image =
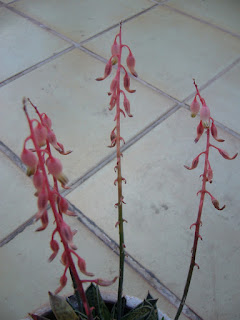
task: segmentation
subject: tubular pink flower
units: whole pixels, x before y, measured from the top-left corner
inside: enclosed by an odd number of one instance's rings
[[[49,128],[50,130],[52,126],[52,121],[51,120],[44,112],[41,116],[42,116],[42,121],[43,125]]]
[[[113,94],[110,100],[110,105],[109,109],[110,111],[114,108],[116,104],[117,98],[115,94]]]
[[[194,141],[196,144],[198,142],[204,131],[204,127],[202,123],[202,121],[200,121],[198,126],[197,127],[197,136]]]
[[[118,83],[118,79],[116,76],[112,81],[110,87],[110,92],[108,94],[110,95],[115,93],[117,89]]]
[[[217,129],[217,128],[214,123],[214,121],[212,121],[211,129],[211,133],[214,139],[219,142],[223,142],[226,140],[220,139],[218,138]]]
[[[55,294],[57,294],[66,286],[67,282],[66,272],[63,272],[65,273],[61,276],[60,281],[60,286],[55,290]]]
[[[35,187],[38,190],[36,191],[40,191],[42,189],[43,185],[44,179],[42,171],[38,168],[33,177],[33,183]]]
[[[191,167],[184,165],[185,168],[189,170],[192,170],[196,168],[199,162],[199,156],[201,155],[198,155],[192,162],[192,166]]]
[[[48,213],[46,209],[42,214],[40,218],[41,222],[42,222],[42,226],[36,229],[35,231],[37,232],[45,230],[47,228],[49,220],[48,219]]]
[[[125,95],[124,94],[124,98],[123,105],[126,112],[129,117],[133,117],[131,113],[130,112],[130,103],[128,99],[127,99]]]
[[[52,255],[50,256],[48,260],[49,262],[54,261],[52,260],[56,257],[59,250],[59,245],[57,241],[53,239],[52,239],[50,243],[50,246],[53,251]]]
[[[21,155],[21,159],[24,164],[28,167],[27,170],[27,175],[30,176],[35,173],[37,167],[38,161],[37,157],[35,155],[32,151],[29,150],[24,147],[24,148]]]
[[[195,95],[194,99],[191,104],[190,107],[191,113],[191,117],[193,117],[194,118],[198,113],[200,109],[200,105],[198,101],[197,100],[197,95]]]
[[[230,157],[228,153],[226,151],[219,148],[217,148],[217,149],[222,156],[224,158],[228,160],[232,160],[236,158],[238,154],[237,152],[233,157]]]
[[[69,216],[75,216],[77,215],[73,212],[69,210],[68,209],[68,202],[65,198],[61,197],[59,203],[59,208],[61,212]]]
[[[120,54],[120,46],[117,42],[115,37],[115,39],[114,42],[111,48],[111,50],[112,56],[116,56]]]
[[[210,124],[210,111],[207,105],[205,104],[203,104],[201,109],[200,110],[200,119],[202,122],[203,127],[205,128],[209,128]]]
[[[36,127],[34,127],[33,132],[34,136],[39,147],[41,147],[45,145],[46,144],[47,134],[48,133],[46,127],[39,123],[38,123]]]
[[[133,56],[131,51],[130,51],[128,56],[126,60],[127,65],[129,70],[133,76],[137,77],[138,76],[135,70],[135,60],[134,56]]]
[[[76,245],[73,244],[73,239],[74,233],[71,229],[69,225],[68,225],[63,221],[62,220],[61,227],[61,233],[65,240],[69,245],[71,249],[75,250],[77,249]]]
[[[38,195],[38,200],[37,204],[38,204],[39,213],[40,213],[46,210],[48,203],[48,194],[45,188],[44,187]]]
[[[119,277],[116,277],[112,280],[108,280],[100,278],[93,280],[91,281],[93,282],[100,286],[109,286],[113,284],[117,279]]]
[[[48,169],[49,173],[50,174],[59,181],[60,181],[63,186],[65,186],[66,183],[67,185],[68,180],[66,176],[63,174],[62,170],[63,168],[60,160],[51,156],[46,160],[46,165]]]
[[[87,276],[91,277],[95,275],[94,274],[86,271],[86,264],[85,260],[78,256],[78,266],[81,272]]]
[[[129,93],[133,93],[137,90],[131,90],[130,87],[130,79],[127,72],[126,71],[124,78],[124,85],[125,91],[126,89]]]
[[[110,74],[112,70],[112,65],[111,58],[107,63],[105,67],[104,76],[96,79],[97,81],[101,81],[108,77]]]
[[[50,144],[56,149],[60,148],[59,147],[57,143],[57,139],[55,133],[54,134],[53,130],[48,130],[47,139]]]

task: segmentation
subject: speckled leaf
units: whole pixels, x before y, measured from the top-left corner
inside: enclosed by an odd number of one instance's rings
[[[54,314],[57,320],[78,320],[78,317],[72,308],[66,301],[65,299],[59,296],[55,295],[53,295],[50,291],[49,293],[49,298],[51,307]]]
[[[128,314],[122,317],[122,320],[143,320],[147,319],[151,312],[151,307],[149,306],[139,306],[141,307],[137,307],[129,312]]]

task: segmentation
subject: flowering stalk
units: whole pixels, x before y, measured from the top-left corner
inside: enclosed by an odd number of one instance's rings
[[[109,147],[116,147],[117,163],[114,169],[117,173],[117,178],[113,183],[118,185],[118,201],[115,205],[118,209],[118,220],[116,224],[119,229],[119,274],[118,297],[118,306],[117,311],[118,319],[121,319],[122,303],[122,295],[123,287],[124,269],[125,251],[123,222],[127,222],[123,217],[122,205],[125,203],[122,191],[122,183],[127,181],[122,177],[121,168],[121,160],[122,154],[120,150],[121,141],[125,142],[120,133],[120,117],[122,113],[125,118],[125,113],[130,117],[132,117],[130,110],[130,104],[125,93],[120,86],[121,71],[125,73],[123,80],[124,89],[130,93],[136,92],[130,89],[130,78],[125,68],[121,63],[122,57],[122,50],[124,47],[128,49],[128,56],[126,60],[128,68],[132,75],[137,76],[135,69],[135,59],[129,47],[122,43],[122,38],[121,29],[122,23],[120,23],[120,30],[114,40],[111,50],[112,55],[105,67],[104,76],[95,80],[99,81],[103,80],[108,76],[109,76],[112,70],[112,65],[117,64],[117,69],[116,74],[110,85],[110,91],[107,95],[111,96],[109,110],[112,110],[116,105],[116,112],[114,120],[116,124],[110,135],[111,144]],[[123,103],[124,111],[120,106],[120,98],[121,94],[123,98]]]
[[[51,150],[52,145],[60,154],[67,155],[72,151],[65,152],[62,144],[58,142],[52,128],[52,123],[50,118],[44,113],[40,114],[36,106],[35,107],[29,99],[28,100],[37,113],[39,119],[30,119],[27,109],[27,101],[24,97],[23,102],[23,108],[28,121],[30,131],[30,135],[25,139],[21,156],[21,160],[27,167],[27,175],[33,175],[33,183],[36,189],[35,195],[38,197],[38,211],[35,218],[37,220],[41,220],[42,224],[36,231],[40,231],[45,230],[48,225],[48,214],[47,207],[50,203],[56,225],[51,237],[50,246],[53,252],[49,259],[49,263],[56,257],[59,251],[59,244],[55,237],[57,232],[63,245],[63,251],[61,261],[65,268],[60,280],[60,286],[56,289],[55,294],[59,293],[65,286],[67,282],[66,272],[69,268],[77,291],[79,292],[88,320],[93,320],[93,316],[89,307],[83,287],[83,282],[90,282],[91,280],[80,280],[73,258],[77,258],[78,268],[86,276],[93,277],[92,273],[87,272],[85,260],[80,257],[75,251],[77,248],[73,242],[73,238],[76,232],[64,221],[63,214],[72,216],[75,214],[68,210],[68,201],[60,195],[59,191],[58,182],[60,182],[63,188],[67,188],[66,185],[68,181],[67,177],[62,173],[62,165],[59,159],[53,157]],[[110,281],[106,281],[102,279],[97,279],[93,281],[102,285],[109,285]],[[25,147],[28,141],[32,142],[34,148],[32,149]],[[50,186],[48,174],[53,177],[53,187]]]
[[[214,198],[210,192],[206,190],[207,182],[212,183],[213,173],[209,160],[209,155],[210,147],[216,148],[219,152],[225,159],[229,160],[236,159],[237,153],[232,157],[229,156],[227,152],[215,146],[210,143],[210,134],[217,142],[223,142],[224,140],[218,138],[217,132],[217,128],[214,123],[214,119],[210,115],[210,111],[204,100],[201,96],[198,89],[194,79],[194,83],[196,90],[196,94],[192,103],[190,107],[191,112],[192,112],[191,116],[195,117],[200,109],[200,120],[199,124],[197,128],[197,136],[195,140],[196,144],[205,130],[207,136],[206,143],[206,147],[205,151],[200,153],[193,161],[191,167],[185,166],[189,171],[196,168],[198,164],[199,158],[202,154],[205,157],[203,174],[201,175],[202,179],[202,188],[198,191],[197,195],[200,194],[200,199],[198,213],[196,222],[191,225],[190,229],[195,225],[195,233],[192,251],[192,255],[187,278],[182,298],[175,317],[175,320],[179,318],[186,300],[191,281],[192,276],[194,267],[195,265],[199,270],[199,265],[195,262],[198,243],[198,240],[202,238],[200,234],[200,228],[202,225],[201,219],[203,207],[206,193],[210,196],[212,203],[217,210],[222,210],[226,207],[224,206],[220,208],[218,200]],[[201,109],[199,103],[197,100],[197,96],[198,97],[202,105]]]

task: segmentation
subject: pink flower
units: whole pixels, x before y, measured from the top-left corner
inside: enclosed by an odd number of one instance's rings
[[[204,131],[204,127],[202,123],[202,122],[201,120],[197,128],[197,136],[195,140],[194,141],[196,144],[198,142]]]
[[[63,186],[65,186],[66,183],[67,185],[68,180],[66,176],[63,174],[62,170],[63,168],[60,160],[51,156],[47,159],[46,163],[49,173],[55,178],[59,181],[60,181]]]
[[[196,94],[194,98],[194,99],[191,104],[190,107],[191,113],[191,117],[193,117],[194,118],[198,113],[200,109],[200,105],[198,101],[197,102]]]
[[[111,60],[109,60],[106,65],[105,67],[104,76],[96,79],[97,81],[101,81],[108,77],[110,74],[112,70],[112,64]]]
[[[135,70],[135,60],[134,56],[133,56],[131,51],[130,51],[128,56],[126,60],[126,61],[128,68],[132,75],[134,75],[136,77],[138,76]]]
[[[203,104],[201,109],[200,110],[200,118],[202,122],[203,127],[205,128],[209,128],[210,124],[210,111],[207,105],[205,104]]]
[[[131,90],[130,87],[130,79],[126,71],[124,78],[124,85],[125,91],[126,89],[129,93],[133,93],[137,90]]]
[[[24,147],[24,148],[21,155],[21,159],[24,164],[28,167],[27,170],[27,175],[30,176],[35,173],[37,167],[38,161],[37,157],[35,155],[32,151],[29,150]]]
[[[47,131],[46,127],[39,123],[38,123],[36,127],[33,130],[33,134],[39,147],[41,147],[45,145],[46,143],[47,135]]]

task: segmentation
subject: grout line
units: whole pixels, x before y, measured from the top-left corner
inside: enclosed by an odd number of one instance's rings
[[[26,167],[22,162],[18,156],[8,147],[1,141],[0,142],[0,151],[6,156],[19,168],[25,173],[26,173]]]
[[[5,85],[6,85],[11,82],[34,70],[51,61],[61,56],[62,55],[71,51],[76,48],[73,46],[71,46],[45,59],[20,72],[0,82],[0,88]]]
[[[126,252],[126,263],[136,272],[140,275],[157,291],[161,294],[173,305],[177,308],[181,300],[161,282],[151,271],[147,269],[134,258]],[[77,214],[77,218],[79,221],[81,223],[99,239],[116,254],[119,255],[118,250],[118,244],[111,238],[98,226],[82,212],[71,203],[69,202],[70,210]],[[188,317],[193,320],[204,320],[198,316],[195,312],[185,305],[183,309],[183,313]]]
[[[84,40],[80,42],[80,45],[82,45],[94,39],[111,30],[119,26],[119,23],[118,23],[92,36],[87,39]],[[144,11],[138,12],[138,13],[131,16],[130,17],[123,20],[122,21],[122,25],[127,22],[132,20],[137,17],[151,10],[159,5],[160,4],[155,4],[150,7],[143,10]]]
[[[229,34],[234,37],[236,37],[240,39],[240,35],[238,34],[223,28],[215,24],[201,18],[199,18],[190,14],[187,13],[179,9],[174,8],[169,5],[163,3],[162,6],[174,11],[178,13],[188,17],[192,19],[200,22],[204,24],[208,25],[225,33]]]

